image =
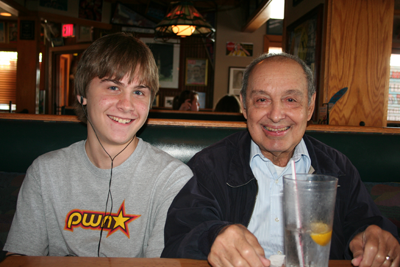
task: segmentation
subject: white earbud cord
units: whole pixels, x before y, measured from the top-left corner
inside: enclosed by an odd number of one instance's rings
[[[109,184],[108,192],[105,209],[104,215],[101,223],[101,227],[99,240],[98,247],[98,257],[100,257],[100,253],[101,243],[104,226],[105,221],[107,217],[110,217],[112,212],[113,206],[113,200],[111,190],[112,179],[113,163],[114,159],[119,155],[131,144],[134,139],[134,135],[132,138],[126,146],[116,155],[112,158],[108,152],[106,150],[102,144],[93,125],[89,119],[88,115],[82,103],[82,97],[81,99],[81,105],[88,122],[91,126],[99,143],[106,154],[107,154],[111,161],[110,177]],[[108,216],[106,215],[107,213],[107,208],[109,199],[111,199],[111,205],[110,210]]]

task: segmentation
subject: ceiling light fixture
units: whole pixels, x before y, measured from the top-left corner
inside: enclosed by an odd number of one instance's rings
[[[202,16],[195,8],[191,2],[181,2],[174,6],[171,10],[162,21],[157,24],[155,28],[156,36],[161,38],[174,36],[175,35],[183,37],[194,35],[199,35],[205,37],[213,36],[211,35],[216,31]]]
[[[6,12],[0,12],[0,16],[11,17],[12,15],[10,13]]]

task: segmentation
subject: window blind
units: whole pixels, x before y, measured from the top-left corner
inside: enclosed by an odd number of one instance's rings
[[[16,104],[16,81],[17,63],[17,59],[16,52],[0,52],[0,104],[9,104],[10,100],[14,104]],[[15,54],[8,54],[13,53]]]

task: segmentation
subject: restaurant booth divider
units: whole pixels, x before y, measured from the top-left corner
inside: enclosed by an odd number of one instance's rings
[[[205,111],[207,110],[201,110],[197,112],[189,111],[184,111],[168,109],[150,109],[149,113],[148,118],[153,119],[153,118],[160,119],[175,119],[196,120],[200,120],[223,121],[246,121],[242,113],[230,112],[214,112],[211,110]],[[61,115],[75,115],[74,107],[61,107]]]
[[[47,152],[65,147],[75,142],[86,139],[86,125],[78,121],[75,116],[12,114],[0,113],[0,241],[0,249],[3,247],[14,212],[19,188],[23,180],[25,172],[35,158]],[[392,128],[358,127],[333,126],[325,125],[311,125],[307,127],[306,133],[344,153],[358,169],[362,179],[375,202],[383,213],[396,224],[400,233],[400,175],[399,171],[400,161],[400,129]],[[139,137],[185,163],[196,153],[202,149],[238,131],[246,130],[246,123],[242,121],[226,121],[167,119],[154,119],[150,118],[138,134]]]

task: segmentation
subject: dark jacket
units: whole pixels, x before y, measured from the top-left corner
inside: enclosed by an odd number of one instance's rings
[[[225,226],[231,224],[239,224],[248,225],[252,214],[258,189],[257,182],[249,165],[251,137],[246,130],[232,135],[203,150],[195,155],[188,164],[193,171],[194,175],[175,198],[168,212],[165,230],[165,247],[161,257],[178,258],[206,259],[213,243],[220,230]],[[382,216],[362,183],[358,172],[346,156],[334,149],[309,136],[303,135],[311,160],[311,164],[317,174],[326,174],[339,178],[334,216],[333,230],[330,255],[330,259],[352,259],[348,245],[354,236],[371,224],[375,224],[390,232],[397,238],[397,229],[390,221]]]

